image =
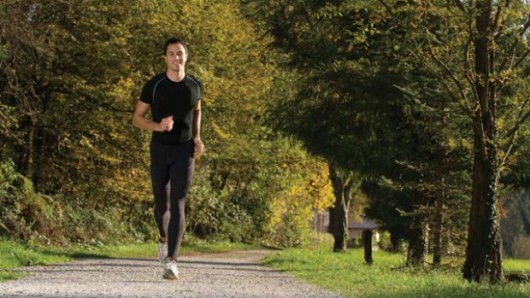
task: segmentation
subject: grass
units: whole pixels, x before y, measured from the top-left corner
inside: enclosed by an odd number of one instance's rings
[[[526,260],[520,259],[504,259],[503,262],[504,267],[507,272],[519,273],[530,274],[530,259],[524,259]]]
[[[11,279],[16,279],[24,276],[24,273],[13,269],[24,266],[43,265],[68,262],[76,258],[88,258],[92,257],[105,258],[155,258],[158,251],[158,243],[152,243],[106,246],[108,245],[77,245],[65,248],[31,246],[15,241],[0,239],[0,282]],[[219,242],[211,243],[195,240],[190,243],[181,247],[181,254],[190,254],[202,252],[218,252],[259,248],[259,246],[242,244],[234,244],[226,242]]]
[[[65,262],[72,260],[71,256],[54,249],[34,248],[22,245],[21,243],[7,240],[0,240],[0,281],[10,279],[18,278],[23,276],[23,273],[11,270],[11,269],[23,266],[42,265],[54,263]]]
[[[346,296],[357,297],[475,297],[517,297],[530,297],[530,284],[509,283],[496,285],[490,285],[486,283],[470,283],[463,280],[458,268],[435,270],[403,268],[404,256],[378,251],[373,253],[374,264],[370,267],[364,264],[363,249],[353,249],[343,253],[332,253],[329,247],[313,249],[290,249],[274,254],[269,255],[264,261],[265,264],[294,275],[315,284]],[[530,260],[506,260],[504,264],[506,271],[530,272]]]
[[[461,266],[449,266],[444,270],[420,270],[401,267],[405,257],[380,251],[373,253],[374,263],[371,267],[364,264],[362,249],[349,250],[345,253],[332,253],[328,246],[309,249],[288,249],[268,256],[265,260],[265,264],[346,296],[365,297],[477,297],[494,297],[507,298],[530,297],[530,284],[511,283],[496,285],[490,285],[486,283],[469,283],[462,280],[459,270]],[[65,262],[82,257],[127,258],[156,258],[157,243],[112,246],[94,245],[73,246],[67,249],[28,246],[19,242],[0,240],[0,281],[22,277],[23,273],[12,269],[23,266],[42,265]],[[194,240],[181,248],[181,254],[191,254],[199,252],[217,252],[261,248],[257,246],[219,242],[210,243]],[[505,259],[503,263],[507,272],[530,273],[530,260],[521,260]]]

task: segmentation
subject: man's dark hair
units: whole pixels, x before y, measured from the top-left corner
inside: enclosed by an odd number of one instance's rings
[[[166,55],[167,53],[167,49],[170,44],[174,44],[181,43],[184,48],[187,55],[187,46],[184,40],[180,38],[176,37],[171,37],[165,42],[164,49],[164,53],[162,54]]]

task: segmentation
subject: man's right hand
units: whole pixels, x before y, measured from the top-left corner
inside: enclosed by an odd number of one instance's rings
[[[160,131],[162,132],[167,131],[171,131],[173,127],[174,122],[173,120],[173,116],[169,116],[167,117],[162,119],[160,123],[159,122]]]

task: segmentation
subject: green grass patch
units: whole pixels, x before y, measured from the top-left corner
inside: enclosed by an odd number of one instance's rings
[[[24,275],[22,272],[14,271],[11,269],[23,266],[42,265],[69,261],[73,258],[69,255],[61,252],[57,249],[36,248],[25,245],[21,243],[7,240],[0,240],[0,281],[5,280],[18,278]]]
[[[404,256],[378,251],[373,253],[374,263],[371,267],[364,264],[363,249],[353,249],[343,253],[334,253],[328,248],[320,248],[316,249],[290,249],[270,255],[264,260],[265,264],[294,275],[309,282],[339,293],[346,296],[357,297],[479,297],[530,297],[530,284],[509,283],[496,285],[490,285],[486,283],[468,283],[461,278],[460,269],[449,266],[439,270],[415,269],[403,267]],[[505,265],[506,271],[520,270],[528,272],[530,268],[528,263],[517,260],[506,260]]]
[[[519,273],[530,274],[530,259],[505,259],[504,258],[503,263],[504,268],[507,273]]]
[[[156,258],[158,251],[158,243],[153,242],[151,243],[146,243],[123,245],[82,245],[74,246],[67,250],[67,252],[76,258],[90,257],[109,258]],[[246,244],[223,242],[209,242],[197,240],[193,240],[192,242],[186,243],[181,246],[180,253],[182,255],[197,253],[211,253],[238,250],[242,250],[260,248],[259,246]]]

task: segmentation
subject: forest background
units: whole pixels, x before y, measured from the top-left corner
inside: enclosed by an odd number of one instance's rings
[[[189,50],[188,71],[204,81],[202,137],[206,145],[206,154],[198,160],[194,182],[188,200],[187,237],[264,244],[279,247],[303,246],[310,239],[314,211],[329,210],[335,251],[346,249],[348,220],[364,214],[377,221],[384,234],[383,247],[390,250],[406,249],[408,264],[424,264],[427,251],[433,253],[435,265],[446,255],[481,255],[466,248],[469,235],[493,235],[492,249],[500,249],[499,235],[505,255],[530,259],[530,103],[528,98],[530,69],[527,38],[529,7],[525,1],[476,2],[489,3],[492,39],[497,43],[487,51],[492,71],[486,80],[481,72],[479,35],[481,8],[457,1],[282,1],[182,1],[146,0],[140,1],[8,0],[0,2],[0,236],[32,242],[59,245],[74,243],[119,243],[153,241],[157,238],[153,217],[147,150],[150,134],[131,127],[131,116],[144,82],[164,69],[162,42],[172,35],[186,38]],[[492,230],[480,233],[471,228],[482,204],[490,207],[483,217],[490,219]],[[490,202],[476,203],[478,184],[493,190]],[[496,97],[486,104],[480,101],[480,87],[485,85]],[[476,161],[482,152],[491,153],[490,164]],[[478,173],[490,173],[490,182],[479,183]],[[492,127],[491,133],[477,134],[477,130]],[[490,166],[477,171],[477,164]]]

